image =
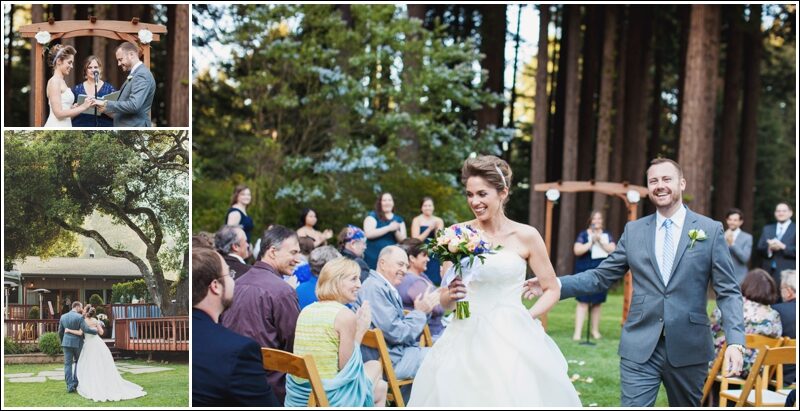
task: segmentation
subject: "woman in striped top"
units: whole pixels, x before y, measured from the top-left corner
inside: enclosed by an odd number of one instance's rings
[[[359,265],[352,260],[341,257],[328,262],[320,272],[316,288],[318,301],[304,308],[297,321],[293,353],[299,355],[312,354],[316,364],[331,406],[384,406],[386,401],[387,385],[382,379],[382,369],[379,361],[362,361],[360,346],[361,341],[371,322],[371,311],[367,303],[354,313],[345,305],[354,302],[361,286]],[[286,385],[287,389],[286,406],[305,406],[310,392],[308,381],[288,376]]]

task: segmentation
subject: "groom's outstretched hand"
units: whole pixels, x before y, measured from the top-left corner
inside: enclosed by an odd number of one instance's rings
[[[740,345],[728,345],[724,355],[724,360],[725,372],[724,376],[728,377],[740,375],[743,367],[743,347]]]
[[[538,278],[533,278],[526,281],[523,288],[523,294],[524,298],[528,299],[532,299],[535,297],[539,297],[543,294],[543,290],[539,282]]]

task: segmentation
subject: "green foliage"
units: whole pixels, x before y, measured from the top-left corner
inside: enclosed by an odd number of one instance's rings
[[[90,297],[88,302],[94,307],[98,308],[102,308],[98,306],[100,306],[104,304],[104,302],[101,296],[97,294],[92,294]]]
[[[17,343],[12,340],[8,336],[4,337],[4,353],[7,354],[19,354],[20,352],[20,344]]]
[[[38,342],[38,347],[41,352],[50,356],[54,356],[58,355],[62,353],[61,342],[58,333],[53,332],[49,332],[41,335]]]
[[[40,312],[39,307],[35,306],[33,306],[29,311],[28,315],[28,319],[40,319]]]
[[[139,279],[131,281],[119,283],[112,285],[112,295],[115,303],[130,303],[134,296],[141,301],[150,301],[150,295],[147,287],[143,279]]]

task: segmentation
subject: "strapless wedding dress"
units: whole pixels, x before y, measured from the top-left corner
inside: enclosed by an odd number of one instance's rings
[[[72,122],[70,116],[60,121],[54,114],[52,108],[52,104],[50,104],[50,113],[43,127],[72,127]],[[70,109],[74,101],[74,93],[68,88],[60,95],[61,109],[64,110]]]
[[[78,386],[76,391],[83,397],[95,401],[118,401],[141,397],[147,395],[142,387],[122,378],[117,369],[110,350],[99,336],[90,334],[85,334],[84,342],[77,365]]]
[[[539,320],[533,320],[520,300],[526,272],[526,262],[514,252],[503,249],[486,257],[483,265],[476,259],[472,269],[472,278],[467,288],[471,317],[462,320],[454,319],[428,353],[417,373],[413,383],[409,406],[422,407],[440,406],[445,407],[581,407],[578,395],[569,378],[566,360],[554,341],[546,334]]]

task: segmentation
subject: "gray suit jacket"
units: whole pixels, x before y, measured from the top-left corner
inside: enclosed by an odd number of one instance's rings
[[[120,94],[117,101],[109,101],[106,106],[106,111],[114,114],[114,127],[151,127],[150,113],[154,96],[156,85],[153,75],[146,66],[143,64],[135,70],[130,78],[124,82],[120,89]]]
[[[728,247],[731,254],[735,277],[740,285],[748,271],[748,264],[751,256],[753,241],[752,235],[741,230],[733,245]]]
[[[633,293],[629,312],[620,339],[619,356],[637,363],[645,363],[651,356],[663,331],[665,338],[667,354],[671,365],[678,367],[703,363],[712,359],[714,352],[709,319],[706,309],[708,283],[712,283],[717,295],[717,304],[723,313],[723,328],[729,344],[744,344],[743,310],[740,290],[733,273],[733,268],[721,224],[687,209],[685,220],[668,284],[664,286],[655,252],[656,214],[650,215],[627,224],[614,252],[595,269],[562,278],[561,299],[607,290],[630,269],[633,277]],[[703,229],[708,238],[697,242],[689,249],[688,233],[692,229]]]
[[[367,279],[359,290],[355,306],[361,306],[364,301],[369,301],[372,315],[372,324],[383,332],[392,362],[396,366],[401,359],[418,364],[422,359],[418,340],[428,319],[426,314],[415,310],[406,315],[403,308],[402,303],[393,287],[381,278],[378,273],[372,271]],[[414,358],[408,358],[419,356],[418,361]]]
[[[61,346],[63,347],[80,348],[84,337],[64,332],[68,328],[74,330],[82,329],[85,334],[98,334],[95,330],[87,326],[82,315],[74,311],[71,311],[61,316],[59,322],[59,328],[58,332],[62,342]]]

